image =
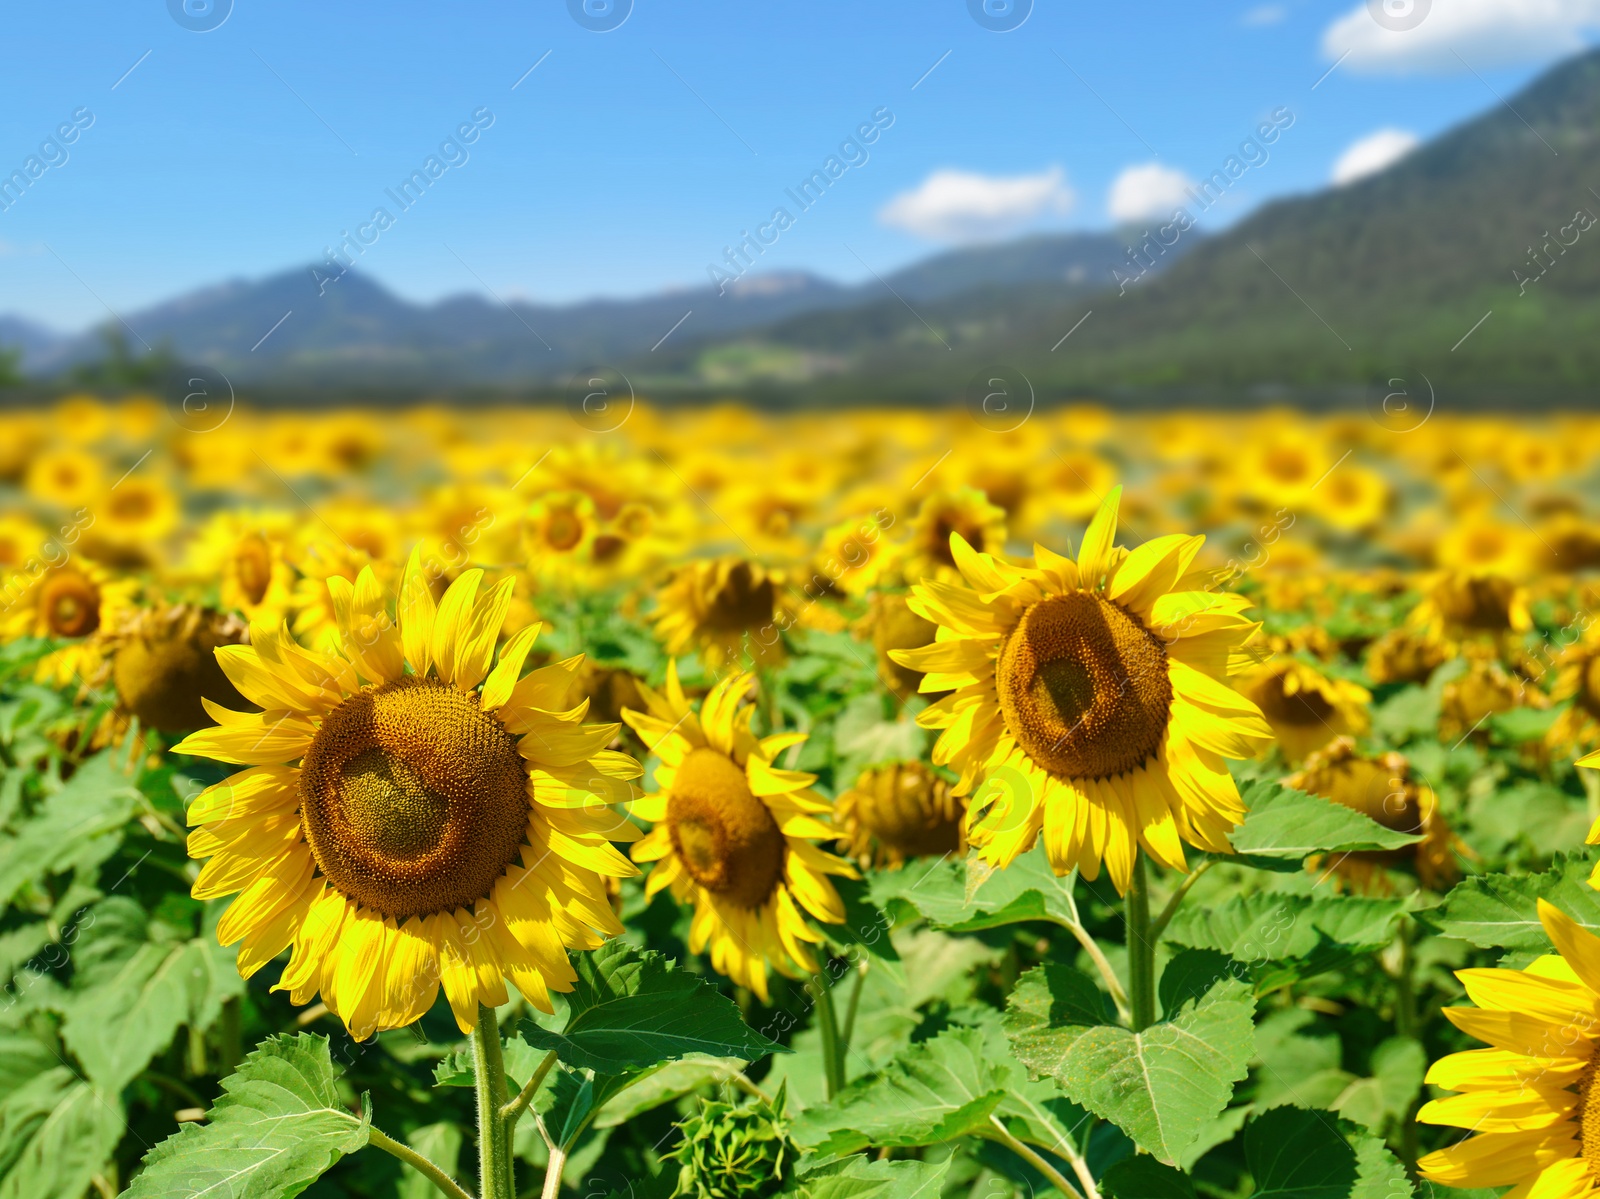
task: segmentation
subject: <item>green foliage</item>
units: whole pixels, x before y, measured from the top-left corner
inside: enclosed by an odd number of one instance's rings
[[[266,1039],[226,1080],[205,1124],[190,1124],[151,1150],[128,1193],[131,1199],[170,1199],[174,1195],[203,1193],[210,1187],[239,1199],[287,1199],[300,1193],[338,1159],[368,1144],[370,1115],[363,1101],[363,1115],[354,1115],[340,1100],[327,1038],[304,1034]]]
[[[1479,947],[1550,953],[1552,946],[1539,921],[1536,902],[1542,898],[1554,904],[1573,919],[1592,930],[1600,931],[1600,894],[1587,884],[1594,865],[1580,855],[1559,858],[1549,870],[1531,875],[1489,874],[1466,879],[1455,887],[1438,907],[1419,914],[1419,919],[1440,935],[1457,938]]]
[[[1239,853],[1277,859],[1300,860],[1314,853],[1397,849],[1418,842],[1419,836],[1391,831],[1362,813],[1328,800],[1260,779],[1241,790],[1241,798],[1249,809],[1245,822],[1232,834],[1232,844]]]
[[[1136,1033],[1095,1016],[1085,1001],[1090,995],[1081,976],[1061,967],[1043,966],[1023,977],[1012,995],[1005,1025],[1018,1059],[1033,1073],[1054,1079],[1070,1099],[1118,1126],[1142,1148],[1171,1166],[1198,1136],[1203,1125],[1226,1107],[1235,1083],[1245,1078],[1253,1047],[1253,1004],[1248,987],[1228,978],[1218,982],[1176,1017]]]
[[[618,1074],[694,1053],[753,1060],[783,1048],[746,1025],[734,1004],[700,978],[674,965],[657,952],[637,950],[619,939],[575,958],[578,980],[567,1000],[567,1020],[559,1033],[528,1019],[521,1025],[521,1035],[535,1048],[556,1051],[561,1060],[575,1067]]]
[[[1412,1199],[1414,1192],[1402,1167],[1376,1138],[1356,1135],[1351,1145],[1348,1125],[1327,1114],[1282,1106],[1260,1116],[1246,1125],[1243,1136],[1245,1157],[1256,1185],[1251,1199]]]

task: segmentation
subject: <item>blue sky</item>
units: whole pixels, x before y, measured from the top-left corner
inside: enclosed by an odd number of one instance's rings
[[[1351,145],[1382,130],[1425,138],[1495,104],[1557,58],[1590,42],[1593,4],[1572,0],[1567,23],[1530,25],[1524,0],[1442,0],[1413,31],[1379,30],[1361,0],[1113,5],[1040,0],[1020,29],[996,34],[970,16],[967,0],[638,1],[622,27],[601,34],[582,27],[563,0],[459,5],[238,0],[222,27],[201,34],[182,27],[163,0],[12,5],[0,94],[0,176],[22,167],[58,126],[86,108],[94,124],[0,216],[0,308],[69,330],[226,278],[259,276],[310,263],[383,206],[394,218],[358,265],[413,300],[484,289],[553,302],[701,284],[725,247],[785,205],[798,217],[759,261],[759,270],[803,268],[844,280],[867,279],[959,240],[1037,229],[1105,229],[1112,186],[1132,167],[1125,205],[1167,180],[1208,174],[1278,107],[1296,118],[1212,225],[1276,196],[1321,188]],[[804,214],[783,195],[882,109],[894,116],[861,161]],[[483,108],[494,121],[408,212],[385,195]],[[1352,53],[1314,88],[1344,46]]]

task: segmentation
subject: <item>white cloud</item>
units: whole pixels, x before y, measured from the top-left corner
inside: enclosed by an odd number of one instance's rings
[[[1324,32],[1321,50],[1330,61],[1348,54],[1344,64],[1351,69],[1368,73],[1461,72],[1492,67],[1540,63],[1582,50],[1600,24],[1600,0],[1373,0],[1361,3],[1334,21]]]
[[[916,188],[894,197],[878,214],[881,222],[924,238],[942,241],[974,241],[1003,236],[1045,215],[1063,215],[1072,210],[1076,197],[1059,165],[1037,174],[1001,177],[950,169],[935,170]]]
[[[1135,222],[1159,217],[1165,219],[1188,202],[1187,192],[1194,182],[1181,171],[1153,162],[1126,168],[1117,176],[1110,189],[1107,202],[1108,213],[1116,222]]]
[[[1408,154],[1420,144],[1420,140],[1414,133],[1394,128],[1384,128],[1357,140],[1344,151],[1334,164],[1331,178],[1334,185],[1344,185],[1384,170]]]
[[[1279,24],[1287,18],[1287,10],[1283,5],[1268,3],[1251,8],[1241,16],[1241,23],[1248,27],[1263,27]]]

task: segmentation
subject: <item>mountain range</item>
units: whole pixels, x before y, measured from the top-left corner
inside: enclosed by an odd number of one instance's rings
[[[747,276],[720,294],[713,287],[559,306],[467,295],[416,306],[355,271],[321,286],[308,267],[254,282],[234,281],[124,316],[137,337],[185,361],[210,364],[263,393],[322,388],[397,397],[451,388],[529,394],[554,391],[574,372],[600,364],[620,367],[640,389],[660,398],[739,394],[767,403],[957,402],[967,379],[998,364],[1025,374],[1037,392],[1166,398],[1339,394],[1416,377],[1462,402],[1589,404],[1600,377],[1600,119],[1600,50],[1559,63],[1520,92],[1361,181],[1267,204],[1225,231],[1205,238],[1188,229],[1164,254],[1144,254],[1158,228],[1048,236],[950,251],[861,285],[847,286],[802,273]],[[0,318],[0,345],[21,348],[25,370],[36,376],[60,374],[104,352],[103,330],[61,339],[13,318]],[[1140,256],[1152,267],[1126,284]]]
[[[548,383],[591,365],[643,359],[670,335],[697,343],[738,337],[804,314],[846,313],[871,304],[881,295],[896,295],[913,304],[943,303],[982,287],[1038,285],[1066,295],[1095,289],[1125,252],[1122,243],[1109,234],[1067,234],[948,251],[867,284],[848,287],[804,272],[750,275],[719,290],[711,285],[634,299],[598,299],[570,305],[546,305],[467,294],[424,305],[407,302],[369,276],[350,269],[332,282],[325,267],[292,270],[257,281],[232,281],[122,316],[124,320],[71,337],[57,336],[17,318],[0,318],[0,346],[20,348],[25,372],[52,375],[104,355],[107,334],[122,336],[134,349],[165,347],[179,360],[216,367],[237,382],[372,389]]]

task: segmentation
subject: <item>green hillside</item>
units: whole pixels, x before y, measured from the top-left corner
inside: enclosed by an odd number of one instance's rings
[[[826,364],[801,384],[772,389],[775,398],[870,396],[912,399],[954,393],[977,368],[995,361],[1024,371],[1042,391],[1213,389],[1338,389],[1422,374],[1465,399],[1559,398],[1581,402],[1600,375],[1600,226],[1600,166],[1600,53],[1589,53],[1557,66],[1506,104],[1442,136],[1383,173],[1352,185],[1271,204],[1222,235],[1206,239],[1170,270],[1125,291],[1045,284],[977,290],[913,307],[892,296],[861,307],[801,315],[741,336],[744,345],[782,347]],[[712,345],[688,343],[653,377],[659,387],[694,389]],[[1051,348],[1091,309],[1094,313],[1057,351]]]

